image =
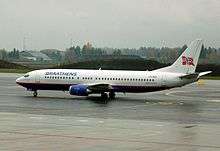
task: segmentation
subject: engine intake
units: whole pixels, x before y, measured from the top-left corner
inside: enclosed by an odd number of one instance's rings
[[[87,85],[77,84],[79,85],[74,85],[70,86],[69,91],[69,92],[71,95],[84,96],[88,96],[89,92],[88,87]]]

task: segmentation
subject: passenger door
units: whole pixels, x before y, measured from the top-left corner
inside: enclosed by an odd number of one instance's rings
[[[40,75],[38,71],[36,71],[35,76],[35,83],[40,83]]]
[[[162,74],[161,85],[162,87],[166,87],[167,83],[165,82],[167,82],[167,78],[165,74]]]

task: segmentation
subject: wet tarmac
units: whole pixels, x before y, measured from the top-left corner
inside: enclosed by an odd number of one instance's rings
[[[180,88],[153,93],[135,94],[118,94],[116,99],[106,104],[97,96],[83,97],[70,96],[68,92],[46,91],[39,91],[39,98],[32,97],[32,93],[25,91],[25,89],[15,84],[15,79],[21,75],[13,74],[0,74],[0,150],[84,150],[99,151],[118,150],[137,150],[141,151],[152,150],[159,150],[198,151],[202,150],[207,151],[220,150],[220,81],[214,80],[205,80],[200,82],[200,84],[193,84]]]

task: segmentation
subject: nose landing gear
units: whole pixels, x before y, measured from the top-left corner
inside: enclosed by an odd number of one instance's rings
[[[37,97],[38,93],[37,91],[34,91],[33,94],[34,97]]]

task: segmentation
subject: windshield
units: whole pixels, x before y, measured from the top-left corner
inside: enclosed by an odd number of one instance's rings
[[[29,74],[25,74],[27,75],[24,75],[24,77],[29,77]]]

